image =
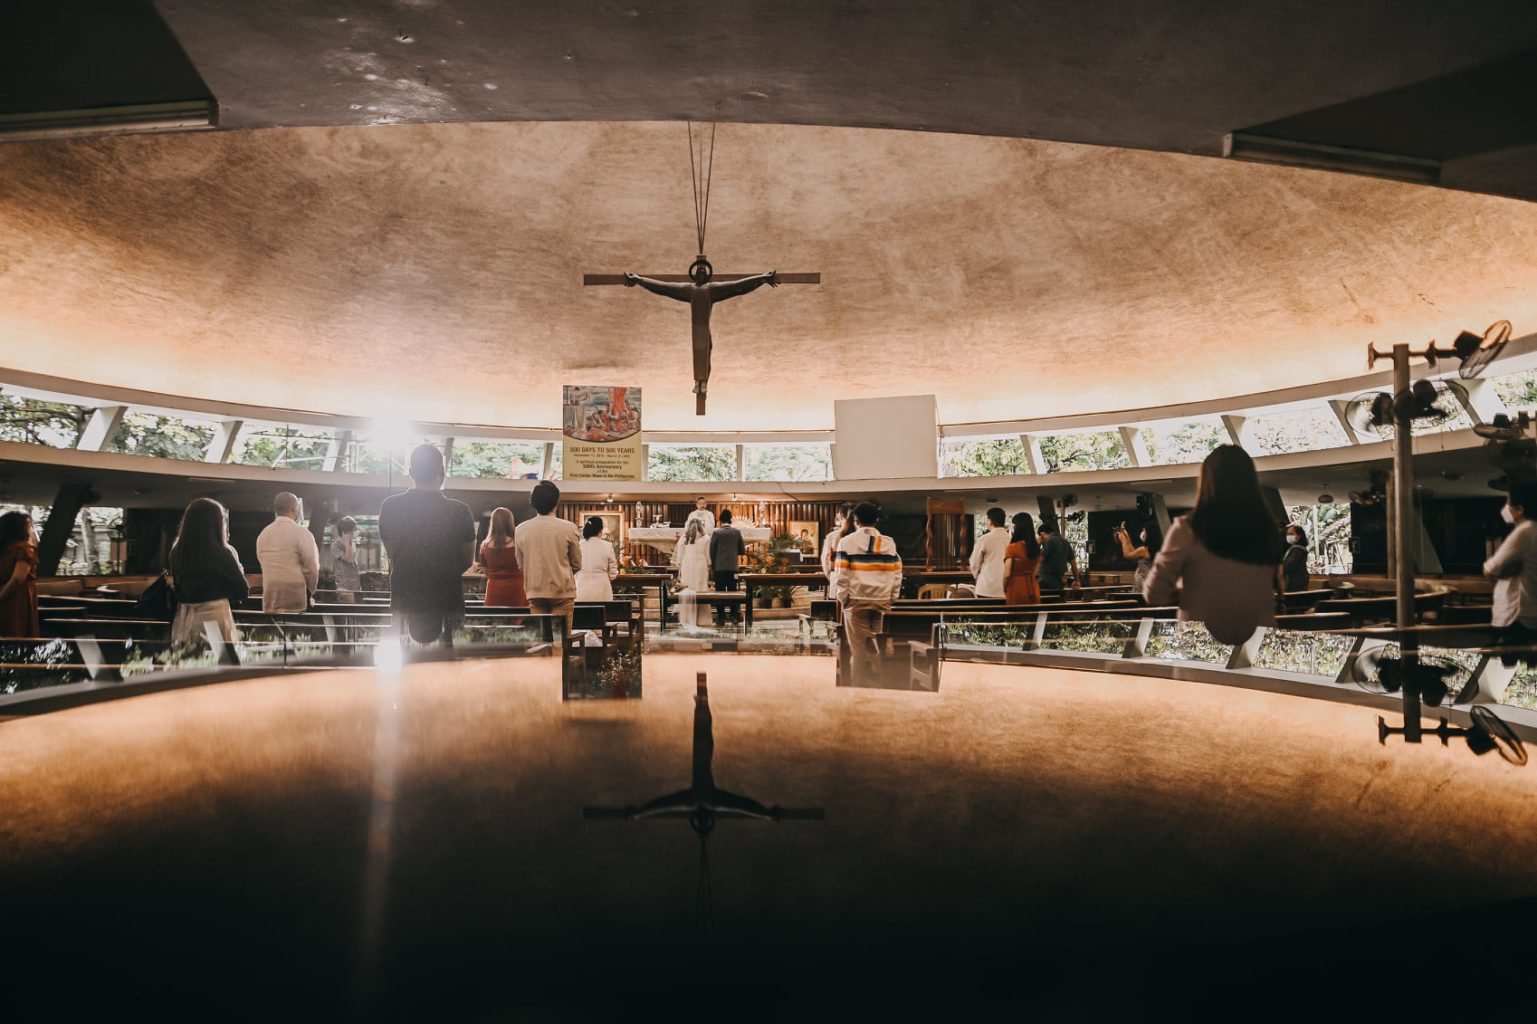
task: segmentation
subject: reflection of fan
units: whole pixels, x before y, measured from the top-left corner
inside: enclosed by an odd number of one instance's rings
[[[1365,491],[1351,491],[1348,496],[1352,503],[1362,505],[1375,505],[1382,504],[1386,499],[1386,490],[1389,474],[1384,470],[1374,469],[1369,472],[1369,488]]]
[[[1453,351],[1461,361],[1459,376],[1464,379],[1472,379],[1478,377],[1491,361],[1498,356],[1508,342],[1512,331],[1511,322],[1502,319],[1490,325],[1481,337],[1466,331],[1461,332],[1453,343]]]
[[[1528,757],[1523,743],[1513,730],[1486,705],[1476,705],[1468,711],[1474,727],[1469,730],[1468,740],[1469,748],[1479,755],[1490,749],[1497,749],[1503,759],[1518,766],[1526,764]]]
[[[1418,693],[1424,704],[1438,707],[1447,696],[1450,680],[1464,669],[1450,658],[1421,654],[1412,665],[1396,653],[1384,650],[1359,653],[1349,664],[1349,673],[1352,680],[1367,691],[1386,694],[1396,694],[1407,687],[1411,693]]]
[[[1461,385],[1449,380],[1421,379],[1395,398],[1385,392],[1370,392],[1359,395],[1348,403],[1344,415],[1352,430],[1362,435],[1387,439],[1393,436],[1395,415],[1403,409],[1416,424],[1436,425],[1460,415],[1466,391]]]
[[[1514,441],[1524,439],[1531,425],[1531,418],[1528,412],[1520,411],[1514,424],[1506,413],[1496,414],[1491,423],[1475,425],[1474,429],[1477,436],[1502,441]]]

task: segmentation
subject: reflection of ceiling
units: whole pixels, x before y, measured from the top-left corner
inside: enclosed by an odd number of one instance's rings
[[[835,398],[935,392],[944,422],[1004,419],[1152,405],[1273,389],[1359,373],[1367,342],[1420,341],[1508,317],[1522,334],[1537,323],[1537,205],[1335,174],[1182,156],[1014,139],[815,127],[726,125],[720,128],[708,250],[721,271],[821,271],[824,284],[761,290],[718,308],[710,416],[692,416],[686,307],[636,290],[580,287],[583,271],[682,272],[695,250],[685,137],[681,124],[525,123],[297,129],[6,145],[0,152],[0,327],[4,366],[159,392],[369,416],[387,412],[449,422],[555,426],[561,383],[622,383],[644,387],[649,428],[826,428]]]

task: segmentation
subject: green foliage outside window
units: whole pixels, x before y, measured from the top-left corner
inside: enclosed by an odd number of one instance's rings
[[[985,477],[1029,474],[1026,448],[1019,437],[946,441],[942,444],[940,476],[945,477]]]
[[[512,477],[520,478],[529,473],[539,473],[543,467],[544,444],[536,442],[459,441],[455,440],[450,475],[457,477],[491,479]],[[519,465],[515,468],[514,459]]]
[[[1294,409],[1251,419],[1246,426],[1252,441],[1250,455],[1256,456],[1318,450],[1345,446],[1351,443],[1337,417],[1328,407]]]
[[[236,464],[320,470],[330,450],[332,439],[331,434],[315,431],[303,431],[287,426],[264,427],[248,426],[241,430],[229,460]]]
[[[1201,463],[1216,447],[1230,442],[1230,436],[1218,416],[1175,424],[1157,424],[1140,427],[1140,432],[1153,465]]]
[[[1104,432],[1052,435],[1041,436],[1039,441],[1045,472],[1050,473],[1117,469],[1129,466],[1130,462],[1121,438],[1117,432]]]
[[[106,450],[112,452],[196,462],[202,462],[214,437],[215,428],[212,424],[144,413],[128,413]]]
[[[1523,409],[1530,411],[1537,410],[1537,370],[1528,370],[1489,378],[1489,382],[1504,405],[1513,413]]]
[[[41,401],[9,395],[0,394],[0,440],[18,443],[37,444],[60,448],[74,448],[92,414],[92,409],[70,404]]]
[[[832,479],[831,460],[828,446],[824,444],[801,445],[744,445],[744,478],[750,481],[823,481]]]
[[[736,479],[736,455],[734,446],[691,446],[649,445],[647,478],[652,481],[695,482],[731,481]]]
[[[1348,573],[1352,570],[1350,505],[1346,503],[1333,503],[1291,506],[1287,507],[1288,521],[1301,527],[1307,535],[1309,546],[1308,572],[1318,574],[1337,574]]]

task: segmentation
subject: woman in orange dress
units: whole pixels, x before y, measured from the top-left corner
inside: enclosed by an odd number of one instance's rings
[[[514,520],[511,511],[504,507],[497,507],[492,514],[489,535],[480,547],[478,558],[487,579],[484,605],[495,607],[524,607],[528,605],[524,584],[524,574],[518,562],[514,540]]]
[[[1041,550],[1032,516],[1027,513],[1018,513],[1013,518],[1013,528],[1011,540],[1005,551],[1005,600],[1008,605],[1039,604],[1041,591],[1035,574],[1041,559]]]
[[[33,520],[24,512],[10,512],[0,516],[0,637],[39,637],[39,621],[36,582],[38,559]]]

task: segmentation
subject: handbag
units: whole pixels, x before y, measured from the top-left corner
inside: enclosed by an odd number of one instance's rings
[[[171,621],[174,616],[178,603],[175,590],[168,571],[162,571],[158,578],[145,588],[136,601],[134,608],[135,614],[140,617]]]

